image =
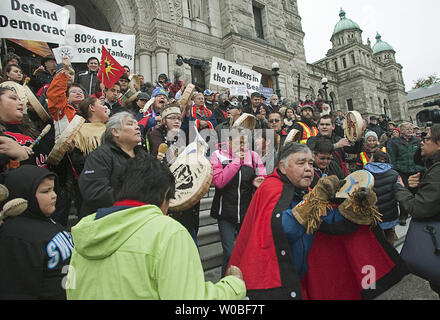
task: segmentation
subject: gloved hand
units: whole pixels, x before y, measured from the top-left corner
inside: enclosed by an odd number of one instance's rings
[[[360,188],[353,192],[348,199],[345,200],[338,208],[342,216],[343,216],[348,220],[359,225],[376,225],[377,223],[382,221],[381,216],[382,216],[378,211],[375,205],[377,202],[377,197],[374,191],[370,189],[366,188]]]
[[[340,180],[335,176],[326,176],[328,177],[321,178],[311,192],[304,196],[303,201],[294,208],[292,209],[292,213],[295,218],[306,230],[307,234],[310,234],[318,230],[323,217],[327,215],[327,209],[333,209],[329,201],[336,193],[345,182]]]
[[[345,181],[343,180],[339,180],[338,176],[332,175],[334,176],[329,176],[319,179],[318,183],[317,184],[313,189],[311,192],[315,198],[320,200],[321,201],[327,201],[330,199],[332,199],[339,190],[345,183]]]

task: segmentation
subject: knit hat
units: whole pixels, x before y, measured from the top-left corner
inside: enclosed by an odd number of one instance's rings
[[[375,137],[375,138],[378,142],[378,137],[376,133],[373,131],[368,131],[365,135],[365,140],[366,140],[370,137],[372,136]]]
[[[139,101],[137,100],[142,100],[149,101],[150,100],[150,96],[146,93],[142,92],[140,92],[137,97],[136,100]]]
[[[161,87],[157,87],[157,88],[153,90],[152,94],[152,98],[154,98],[158,96],[159,95],[165,95],[167,98],[168,96],[165,90]]]

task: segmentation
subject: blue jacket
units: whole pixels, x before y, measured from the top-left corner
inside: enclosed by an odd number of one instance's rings
[[[307,257],[312,247],[315,236],[315,233],[311,234],[307,234],[305,229],[294,217],[291,210],[303,200],[297,195],[289,208],[282,213],[282,227],[285,234],[286,235],[293,258],[296,271],[301,279],[305,275],[308,269]],[[339,223],[346,224],[351,224],[340,213],[338,209],[334,209],[330,210],[327,210],[327,216],[323,218],[323,222],[322,226],[335,225]],[[358,228],[351,230],[354,231]],[[319,231],[325,231],[320,229]]]

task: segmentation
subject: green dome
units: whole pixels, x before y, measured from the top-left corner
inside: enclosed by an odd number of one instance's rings
[[[381,35],[378,33],[377,32],[376,38],[377,42],[376,43],[373,47],[372,50],[373,50],[373,54],[375,54],[386,51],[391,51],[395,52],[391,45],[388,44],[388,43],[381,40]]]
[[[362,31],[358,24],[355,22],[351,20],[346,18],[346,14],[344,10],[342,8],[339,15],[341,19],[336,25],[334,29],[333,35],[335,35],[345,30],[357,29],[361,31]]]

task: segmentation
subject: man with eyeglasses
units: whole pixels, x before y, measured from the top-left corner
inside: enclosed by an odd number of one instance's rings
[[[282,129],[282,125],[283,123],[281,119],[281,114],[278,112],[272,112],[274,113],[270,113],[268,119],[268,123],[269,129],[273,129],[275,132],[275,144],[274,144],[276,153],[277,152],[279,152],[282,147],[283,146],[288,134]]]
[[[312,149],[314,158],[314,175],[311,187],[312,188],[318,183],[319,179],[327,176],[336,175],[340,180],[345,179],[346,175],[341,168],[337,163],[333,161],[334,145],[329,137],[322,136],[317,138]]]

